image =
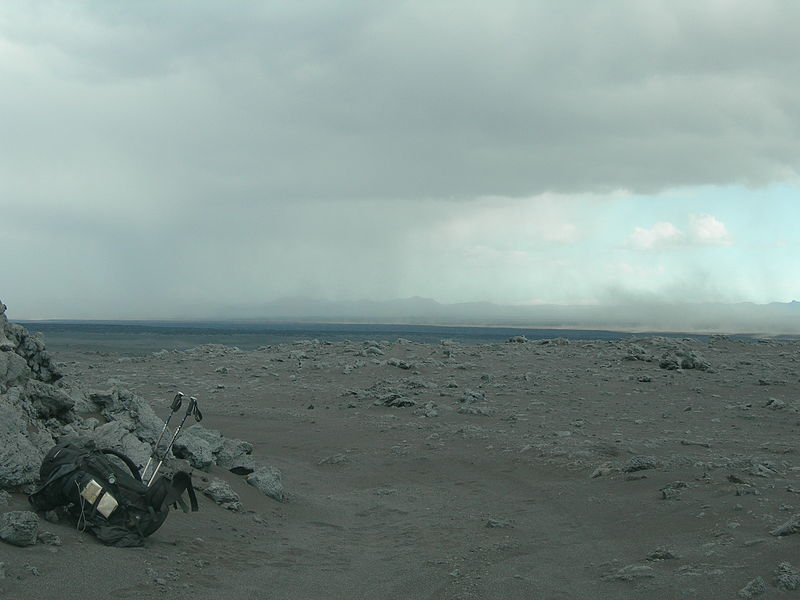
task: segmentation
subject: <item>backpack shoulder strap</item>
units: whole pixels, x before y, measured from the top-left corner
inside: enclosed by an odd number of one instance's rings
[[[133,461],[129,457],[122,453],[118,451],[111,449],[102,449],[101,452],[107,455],[112,455],[120,459],[128,468],[135,479],[140,482],[142,481],[141,476],[137,467]]]
[[[171,479],[167,477],[161,477],[148,489],[147,496],[148,503],[158,511],[165,506],[170,506],[178,503],[185,512],[189,512],[182,498],[183,491],[186,491],[189,498],[191,509],[194,512],[198,511],[198,502],[192,484],[190,474],[179,470]]]

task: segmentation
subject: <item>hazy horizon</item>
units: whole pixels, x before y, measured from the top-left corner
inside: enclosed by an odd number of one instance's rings
[[[800,170],[800,63],[795,40],[800,4],[785,0],[745,3],[662,2],[657,0],[587,2],[412,0],[400,3],[320,1],[311,4],[283,1],[230,5],[210,0],[189,3],[10,0],[0,3],[0,75],[5,83],[0,114],[0,296],[16,319],[181,318],[214,306],[243,307],[286,297],[316,297],[341,302],[421,297],[447,304],[486,302],[502,305],[624,305],[788,302],[800,298]]]
[[[294,297],[256,305],[206,306],[170,319],[141,317],[128,319],[101,318],[85,319],[54,318],[48,319],[15,318],[13,311],[9,310],[9,318],[23,323],[76,321],[80,322],[189,323],[267,324],[272,323],[391,324],[484,327],[515,327],[531,329],[607,330],[625,332],[669,332],[737,334],[800,335],[800,302],[758,304],[750,303],[703,303],[685,304],[661,303],[609,305],[562,305],[548,304],[516,306],[482,302],[443,304],[431,299],[415,297],[382,302],[366,300],[347,302],[337,302]]]

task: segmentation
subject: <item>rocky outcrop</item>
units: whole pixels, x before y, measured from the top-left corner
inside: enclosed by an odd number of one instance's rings
[[[23,327],[8,322],[5,312],[7,307],[0,301],[0,488],[14,489],[30,485],[37,480],[39,467],[45,452],[54,444],[54,436],[75,417],[72,410],[74,404],[68,394],[55,385],[61,378],[61,374],[44,348],[44,343],[39,337],[30,335]]]
[[[35,513],[28,511],[11,511],[0,515],[0,540],[13,545],[20,546],[30,546],[36,543],[39,531],[39,521],[38,517]]]
[[[48,383],[53,383],[62,378],[62,374],[55,364],[50,354],[46,351],[44,343],[40,336],[32,335],[22,326],[15,324],[9,323],[5,313],[7,307],[0,300],[0,357],[0,387],[10,381],[18,382],[31,378]],[[24,368],[19,360],[24,361]]]
[[[68,441],[121,451],[142,469],[150,458],[152,449],[164,429],[164,422],[144,399],[118,385],[106,390],[86,391],[68,384],[47,352],[42,338],[28,333],[24,327],[8,322],[5,305],[0,302],[0,489],[31,492],[38,480],[41,463],[47,451],[57,442]],[[168,473],[191,467],[204,470],[216,465],[240,475],[252,474],[257,468],[252,455],[253,446],[245,441],[227,438],[218,431],[195,425],[182,429],[161,472]],[[273,497],[284,498],[279,471],[264,467],[253,481]],[[238,499],[228,498],[227,490],[211,486],[216,498],[238,510]],[[162,451],[172,437],[173,430],[167,429],[161,444]]]
[[[195,424],[183,431],[175,443],[173,449],[175,456],[186,459],[193,467],[203,470],[208,470],[212,465],[216,465],[238,474],[247,474],[253,472],[256,467],[252,454],[253,446],[246,441],[226,438],[218,431],[205,428],[199,424]]]

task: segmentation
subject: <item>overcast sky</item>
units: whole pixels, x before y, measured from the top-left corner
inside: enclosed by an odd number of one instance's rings
[[[796,42],[800,3],[788,1],[438,1],[238,2],[209,1],[53,2],[4,0],[0,4],[0,294],[12,318],[95,318],[180,317],[186,307],[257,302],[293,295],[346,300],[421,296],[447,302],[592,304],[659,299],[671,302],[767,302],[800,299],[800,58]]]

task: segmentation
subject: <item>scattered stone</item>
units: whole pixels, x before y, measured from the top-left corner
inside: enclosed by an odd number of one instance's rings
[[[463,404],[471,404],[477,402],[482,402],[486,400],[485,393],[482,391],[476,391],[469,389],[465,389],[460,400]]]
[[[658,459],[654,456],[634,456],[624,464],[621,470],[624,472],[632,472],[656,468],[658,464]]]
[[[782,536],[794,534],[800,532],[800,513],[799,513],[792,516],[792,518],[771,531],[770,534],[774,536]]]
[[[673,552],[663,547],[659,547],[652,552],[647,556],[647,560],[651,561],[664,560],[669,560],[678,558],[678,556]]]
[[[614,573],[605,577],[606,580],[633,581],[638,579],[655,577],[655,571],[652,566],[635,564],[631,564],[621,568]]]
[[[401,408],[403,407],[416,406],[416,401],[412,399],[396,393],[390,393],[376,400],[376,404],[391,407]]]
[[[494,414],[494,410],[490,408],[477,406],[462,406],[456,411],[460,414],[464,414],[482,416],[491,416]]]
[[[488,528],[505,528],[503,529],[513,528],[513,524],[509,520],[497,519],[488,519],[485,525]]]
[[[606,462],[599,466],[590,474],[590,478],[595,478],[607,475],[611,473],[614,469],[611,463]]]
[[[54,546],[61,546],[62,542],[61,538],[57,535],[51,532],[46,531],[42,531],[38,533],[37,542],[47,545]]]
[[[340,453],[338,453],[331,456],[325,458],[319,461],[317,465],[341,465],[349,463],[351,461],[347,455]]]
[[[791,591],[800,589],[800,576],[790,563],[786,562],[780,562],[774,573],[775,577],[774,583],[777,588],[788,591]]]
[[[246,482],[262,491],[266,495],[280,502],[285,501],[285,496],[282,481],[282,473],[278,468],[271,467],[260,467],[247,476]]]
[[[711,444],[707,442],[692,440],[688,440],[682,439],[680,443],[685,446],[697,446],[705,448],[711,448]]]
[[[406,370],[411,370],[416,369],[416,364],[412,362],[395,358],[391,358],[386,361],[386,365],[394,366],[401,369]]]
[[[215,479],[203,490],[203,494],[212,499],[215,503],[228,510],[239,512],[243,509],[239,496],[230,486],[227,482],[219,479]]]
[[[67,414],[73,409],[75,402],[67,393],[51,384],[40,381],[30,380],[26,382],[23,392],[23,398],[30,402],[36,411],[39,417],[45,419],[52,417],[58,417],[63,419],[68,422],[73,418]]]
[[[507,343],[527,343],[528,339],[523,335],[518,335],[510,337],[507,341]]]
[[[214,437],[213,439],[205,433],[210,431],[195,425],[182,432],[173,445],[172,452],[178,458],[186,459],[193,468],[208,471],[211,466],[214,462],[214,447],[222,448],[222,442]]]
[[[245,475],[254,471],[256,467],[255,461],[252,456],[253,446],[248,442],[236,439],[223,438],[222,445],[214,455],[214,459],[217,465],[239,475]]]
[[[0,539],[10,544],[18,546],[27,546],[34,545],[37,541],[39,522],[38,516],[34,513],[29,511],[11,511],[0,515]]]
[[[777,410],[782,409],[786,407],[786,402],[782,400],[776,398],[770,397],[764,407],[773,410]]]
[[[415,410],[414,414],[420,416],[428,418],[434,418],[440,416],[435,403],[431,401],[427,401],[425,405]]]
[[[0,490],[0,506],[4,506],[8,504],[11,500],[11,496],[8,492],[4,490]]]
[[[680,500],[681,492],[688,487],[688,483],[681,481],[674,481],[669,483],[660,489],[662,495],[662,499],[669,500]]]
[[[766,593],[767,589],[766,581],[760,576],[759,576],[752,580],[738,592],[737,597],[743,600],[750,600]]]

